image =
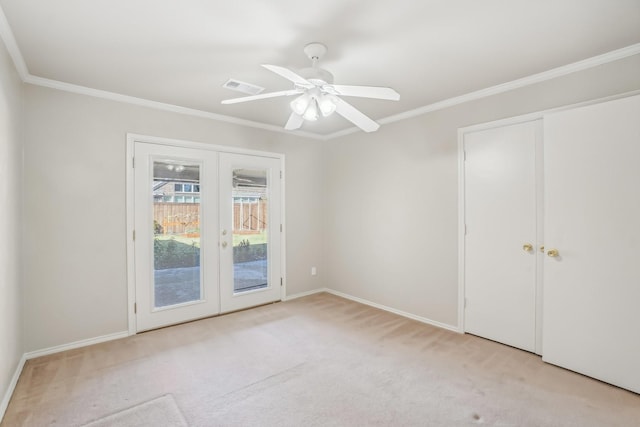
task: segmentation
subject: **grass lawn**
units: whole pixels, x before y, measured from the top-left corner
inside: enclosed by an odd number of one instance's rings
[[[245,240],[249,240],[250,245],[267,243],[267,231],[262,231],[264,232],[253,234],[233,234],[233,245],[234,247],[239,245],[241,241]]]
[[[253,234],[233,234],[233,246],[235,247],[239,245],[241,241],[245,240],[249,241],[250,245],[267,243],[267,231],[262,231],[264,232]],[[183,236],[179,235],[156,235],[155,238],[161,240],[169,240],[174,239],[177,243],[182,243],[189,246],[194,245],[197,247],[200,247],[200,238],[188,237]]]
[[[196,247],[200,247],[200,238],[189,237],[178,235],[173,235],[167,234],[165,235],[155,235],[154,238],[162,241],[174,239],[176,242],[191,246],[195,244]]]

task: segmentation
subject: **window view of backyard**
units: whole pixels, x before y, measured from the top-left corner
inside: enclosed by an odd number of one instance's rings
[[[264,288],[268,286],[268,195],[267,176],[265,170],[236,169],[233,173],[233,234],[234,293]]]
[[[166,161],[154,163],[153,197],[154,257],[154,303],[156,308],[200,300],[202,293],[200,267],[200,170],[199,166]]]
[[[155,307],[158,308],[202,299],[200,239],[200,220],[201,216],[200,197],[200,175],[199,166],[166,161],[154,163],[153,197],[154,235],[154,273]],[[235,170],[233,178],[233,222],[232,226],[233,250],[234,294],[268,287],[267,263],[267,227],[268,221],[266,171]]]

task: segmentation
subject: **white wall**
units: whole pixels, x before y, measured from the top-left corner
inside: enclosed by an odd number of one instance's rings
[[[455,326],[457,319],[457,129],[464,126],[518,115],[640,88],[640,55],[542,83],[385,126],[373,134],[356,133],[327,143],[83,96],[29,85],[25,86],[24,245],[24,287],[25,351],[30,351],[127,330],[125,227],[125,134],[129,132],[278,152],[287,155],[287,274],[289,295],[326,287],[436,321]],[[310,276],[310,266],[318,266],[319,276]]]
[[[21,166],[22,162],[21,151],[21,131],[23,115],[23,104],[22,100],[23,86],[3,43],[0,42],[0,209],[0,402],[4,397],[24,350],[22,320],[22,308],[20,278],[20,249],[22,240],[20,212],[21,198]],[[0,404],[0,418],[4,411]]]
[[[457,128],[538,111],[624,92],[640,89],[640,56],[636,56],[531,86],[434,112],[408,120],[382,126],[378,132],[370,134],[358,133],[327,142],[324,154],[325,188],[324,264],[327,270],[323,280],[326,287],[435,321],[455,326],[457,322],[458,285],[457,236]]]
[[[322,196],[321,142],[224,123],[27,85],[26,93],[24,220],[25,308],[26,352],[127,330],[127,311],[125,203],[126,132],[284,153],[286,157],[287,294],[291,295],[320,287],[319,276],[310,276],[310,267],[324,268],[321,257]]]

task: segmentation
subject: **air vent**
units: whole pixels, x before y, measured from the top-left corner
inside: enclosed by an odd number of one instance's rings
[[[251,84],[240,81],[234,79],[230,79],[222,86],[225,88],[236,91],[251,95],[256,95],[262,92],[264,88]]]

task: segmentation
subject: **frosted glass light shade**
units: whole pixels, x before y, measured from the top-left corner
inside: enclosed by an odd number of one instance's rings
[[[303,115],[304,119],[310,121],[316,121],[319,117],[318,111],[318,107],[317,103],[315,99],[312,99]]]
[[[336,108],[335,97],[330,94],[323,93],[319,90],[314,88],[291,101],[290,106],[294,113],[302,116],[305,120],[312,121],[317,121],[321,113],[325,118],[335,112]]]
[[[336,109],[336,105],[333,99],[332,95],[327,94],[321,96],[318,100],[318,105],[321,112],[324,117],[326,117],[334,113]]]
[[[300,96],[292,101],[290,104],[291,107],[294,112],[299,115],[303,115],[308,108],[311,100],[310,96],[306,92]]]

